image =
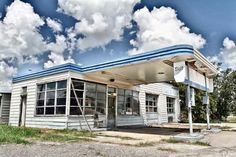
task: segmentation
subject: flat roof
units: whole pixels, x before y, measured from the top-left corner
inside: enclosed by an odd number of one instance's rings
[[[158,60],[158,61],[167,59],[172,62],[174,61],[183,60],[189,61],[192,60],[198,61],[203,71],[205,68],[205,72],[209,75],[214,75],[218,72],[217,71],[216,67],[205,58],[200,52],[196,50],[190,45],[175,45],[177,46],[173,46],[144,53],[112,61],[97,64],[88,66],[80,66],[75,64],[69,63],[57,66],[52,67],[41,71],[26,75],[14,77],[13,79],[13,83],[19,82],[32,79],[60,73],[70,71],[87,74],[91,74],[105,70],[111,70],[119,68],[125,68],[130,65],[135,65],[139,66],[149,62]],[[201,70],[200,67],[199,70]]]

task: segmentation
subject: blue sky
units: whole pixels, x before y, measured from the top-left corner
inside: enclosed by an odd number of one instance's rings
[[[41,69],[71,61],[77,64],[85,65],[90,65],[116,59],[162,47],[177,43],[183,43],[192,44],[202,52],[205,56],[209,56],[214,61],[222,61],[225,67],[235,68],[234,64],[236,60],[236,50],[234,41],[236,41],[236,0],[230,0],[225,1],[219,0],[142,0],[139,4],[137,0],[131,0],[134,2],[118,2],[101,5],[101,3],[108,3],[103,0],[93,3],[91,0],[90,4],[82,0],[76,4],[74,0],[65,1],[61,0],[60,5],[57,0],[22,0],[13,6],[14,0],[0,0],[0,21],[3,27],[7,30],[12,20],[17,29],[11,28],[20,32],[26,31],[19,26],[23,25],[19,21],[15,21],[14,16],[19,17],[22,19],[26,18],[35,20],[34,24],[26,20],[25,23],[35,28],[30,29],[34,37],[37,36],[37,39],[32,38],[32,42],[38,40],[48,47],[40,49],[40,45],[35,46],[35,48],[21,48],[22,43],[15,51],[13,47],[2,45],[3,47],[12,51],[11,55],[1,51],[4,54],[0,58],[3,67],[13,67],[15,71],[14,75],[21,75],[32,72],[37,71]],[[59,23],[62,27],[57,31],[49,26],[48,18]],[[55,42],[58,36],[62,40],[66,40],[67,46],[60,48],[63,42],[56,45],[47,46]],[[111,28],[117,26],[113,20],[118,16],[124,17],[120,28]],[[33,44],[27,39],[30,34],[22,37],[21,41],[28,46]],[[108,10],[113,7],[121,9],[116,14]],[[6,38],[3,34],[1,39],[5,39],[13,40],[14,36],[8,35]],[[176,37],[172,33],[178,30],[180,38],[169,40]],[[23,8],[29,12],[22,13],[16,10]],[[152,34],[157,34],[157,38],[145,33],[149,31]],[[166,38],[162,36],[158,36],[162,32],[166,33]],[[146,17],[149,23],[142,25]],[[169,21],[168,26],[162,21]],[[4,19],[10,19],[4,24]],[[24,54],[25,49],[30,51]],[[153,44],[146,43],[151,40]],[[68,35],[74,35],[72,39]],[[234,61],[228,61],[230,57]],[[109,18],[111,12],[113,17]],[[70,27],[72,31],[68,34]],[[71,47],[72,43],[77,45]],[[59,48],[63,50],[56,52]],[[82,8],[82,10],[78,11],[78,8]],[[149,26],[153,21],[153,26]],[[75,38],[75,42],[70,41]],[[77,42],[80,38],[82,42]],[[56,59],[61,60],[56,63]],[[33,11],[29,10],[32,6]],[[31,55],[30,50],[34,51]],[[28,17],[29,13],[33,15]],[[105,32],[102,27],[106,28]],[[72,47],[71,51],[67,50]],[[94,15],[94,19],[90,17]],[[81,21],[85,21],[82,25]],[[6,77],[9,79],[10,75]],[[8,18],[5,17],[9,14]],[[115,32],[113,36],[112,32]]]

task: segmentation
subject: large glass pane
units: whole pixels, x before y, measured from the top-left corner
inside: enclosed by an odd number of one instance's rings
[[[100,114],[105,114],[105,108],[99,107],[97,107],[97,112]]]
[[[72,82],[74,86],[75,90],[76,89],[84,90],[84,82],[73,80]],[[73,89],[72,87],[71,89]]]
[[[103,107],[104,109],[106,105],[105,100],[97,100],[97,106],[99,107]]]
[[[37,106],[44,106],[44,100],[37,100]]]
[[[76,91],[75,89],[76,96],[79,98],[83,98],[83,91]],[[75,97],[74,91],[72,89],[71,92],[71,97]]]
[[[58,81],[57,84],[57,89],[65,89],[67,85],[67,81],[65,80],[61,81]]]
[[[95,107],[95,101],[90,99],[86,99],[85,104],[86,107]]]
[[[101,92],[105,93],[106,91],[106,86],[104,85],[99,85],[98,83],[97,88],[97,92]]]
[[[87,91],[86,94],[86,98],[88,98],[92,100],[95,100],[96,98],[96,93],[95,92],[91,92]]]
[[[55,99],[47,99],[46,102],[46,106],[53,106],[55,103]]]
[[[66,107],[65,106],[63,107],[57,107],[56,110],[56,114],[65,114],[65,111]]]
[[[36,108],[36,115],[43,115],[44,113],[44,108]]]
[[[42,93],[38,93],[38,97],[37,98],[38,100],[42,100],[45,99],[45,93],[44,92]]]
[[[66,90],[58,90],[57,93],[57,98],[66,98]]]
[[[42,91],[40,92],[45,91],[45,84],[39,84],[37,87],[37,91],[39,92]]]
[[[51,91],[47,92],[46,98],[49,99],[55,99],[55,91]]]
[[[125,90],[125,95],[128,96],[132,96],[132,91],[130,90]]]
[[[97,99],[104,99],[105,101],[106,97],[106,93],[97,93]]]
[[[81,111],[80,111],[79,107],[70,107],[70,115],[81,115]]]
[[[66,105],[66,98],[57,98],[57,105]]]
[[[118,96],[118,101],[123,102],[125,100],[124,97],[125,96]]]
[[[50,82],[52,83],[47,83],[47,90],[55,90],[56,84],[55,82]]]
[[[54,107],[46,107],[46,113],[44,114],[49,115],[53,115],[54,113]]]
[[[125,95],[125,90],[123,89],[118,89],[118,95]]]
[[[86,83],[86,91],[95,92],[96,90],[96,84],[92,83]]]
[[[75,98],[71,98],[70,101],[70,106],[79,106]],[[80,106],[83,106],[83,99],[78,99],[78,100],[80,104]]]
[[[93,107],[85,107],[85,114],[90,115],[94,115],[95,113],[95,108]]]

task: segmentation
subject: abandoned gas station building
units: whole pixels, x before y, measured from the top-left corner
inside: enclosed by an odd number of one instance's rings
[[[70,63],[50,68],[39,72],[13,78],[12,94],[11,99],[9,125],[16,126],[36,127],[45,128],[56,128],[60,129],[67,128],[85,129],[108,128],[119,126],[142,125],[159,124],[169,122],[177,122],[180,114],[179,98],[178,89],[169,83],[174,81],[183,83],[188,85],[187,92],[189,112],[194,103],[190,101],[194,98],[194,87],[206,91],[206,95],[213,90],[213,82],[212,78],[217,72],[216,68],[202,55],[190,45],[178,45],[141,54],[122,59],[85,67],[83,67]]]

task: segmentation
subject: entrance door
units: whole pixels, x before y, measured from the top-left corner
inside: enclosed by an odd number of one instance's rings
[[[22,89],[21,98],[20,106],[19,121],[19,126],[25,126],[26,113],[26,109],[27,95],[27,87],[23,87]]]
[[[25,122],[26,112],[26,96],[22,96],[21,99],[20,109],[19,126],[25,126]]]
[[[115,109],[116,103],[116,89],[114,88],[110,88],[109,86],[108,93],[108,120],[107,127],[110,128],[114,128],[115,126],[115,118],[116,116],[115,117],[116,113],[115,115],[116,111]]]

